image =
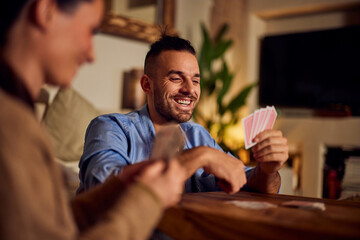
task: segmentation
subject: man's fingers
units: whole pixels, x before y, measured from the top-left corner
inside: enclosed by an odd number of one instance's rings
[[[257,151],[254,151],[253,154],[254,158],[257,159],[269,154],[280,153],[287,153],[288,151],[288,147],[287,145],[279,144],[272,144],[274,145],[269,145]]]
[[[268,148],[269,146],[276,145],[280,145],[287,146],[287,139],[283,137],[270,137],[265,139],[260,142],[257,143],[252,149],[253,153],[258,152],[265,148]]]
[[[287,139],[283,136],[281,131],[277,130],[267,130],[257,135],[255,139],[257,143],[252,149],[253,155],[255,159],[261,166],[262,171],[268,173],[273,173],[279,170],[281,167],[287,160],[289,156],[288,151]]]
[[[266,130],[260,133],[254,138],[254,142],[257,142],[258,143],[264,140],[265,139],[272,137],[281,137],[283,136],[281,131],[279,130]]]
[[[238,192],[240,189],[241,188],[236,188],[226,181],[224,180],[220,180],[219,179],[218,184],[220,187],[220,188],[224,190],[224,192],[231,194]]]
[[[231,174],[227,176],[224,177],[226,178],[221,178],[219,179],[217,184],[227,193],[232,194],[237,192],[240,191],[241,187],[245,185],[247,181],[244,172],[239,172],[235,171],[234,174]]]

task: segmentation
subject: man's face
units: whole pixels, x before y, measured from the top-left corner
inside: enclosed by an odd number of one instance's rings
[[[174,121],[179,123],[188,121],[192,116],[193,111],[197,105],[200,97],[200,74],[197,60],[195,56],[188,52],[184,51],[171,51],[163,51],[156,59],[152,73],[153,76],[151,76],[153,88],[152,89],[152,96],[153,102],[157,115],[165,121]]]
[[[52,24],[48,32],[46,45],[43,50],[43,64],[46,78],[45,81],[50,84],[65,87],[69,86],[79,67],[86,62],[92,62],[94,59],[92,40],[93,34],[98,27],[101,21],[103,12],[103,0],[94,0],[91,2],[80,2],[72,13],[68,13],[56,10],[52,20]]]

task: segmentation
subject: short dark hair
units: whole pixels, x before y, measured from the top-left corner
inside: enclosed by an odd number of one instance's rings
[[[1,18],[0,25],[0,47],[3,47],[5,45],[8,32],[11,27],[19,16],[22,10],[27,4],[31,4],[31,2],[35,2],[37,0],[0,0],[0,14]],[[72,13],[73,11],[79,3],[84,1],[88,2],[92,2],[94,0],[54,0],[58,6],[61,11],[69,13]]]
[[[171,36],[163,34],[161,38],[155,42],[150,46],[150,49],[146,55],[145,60],[144,66],[144,70],[145,74],[149,74],[149,65],[151,60],[152,62],[154,58],[158,56],[164,51],[172,50],[179,51],[185,51],[190,53],[194,55],[196,55],[196,51],[195,50],[191,44],[190,41],[183,39],[177,36]]]

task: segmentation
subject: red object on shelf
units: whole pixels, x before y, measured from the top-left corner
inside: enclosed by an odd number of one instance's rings
[[[338,179],[337,175],[337,171],[332,169],[332,170],[329,171],[328,178],[328,194],[329,199],[335,199],[339,198],[340,194],[340,186],[341,184],[339,180]]]

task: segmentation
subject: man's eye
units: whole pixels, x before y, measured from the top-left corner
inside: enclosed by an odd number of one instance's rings
[[[172,81],[177,81],[182,79],[179,78],[173,77],[169,79]]]
[[[194,85],[195,84],[199,84],[201,82],[198,80],[193,80]]]

